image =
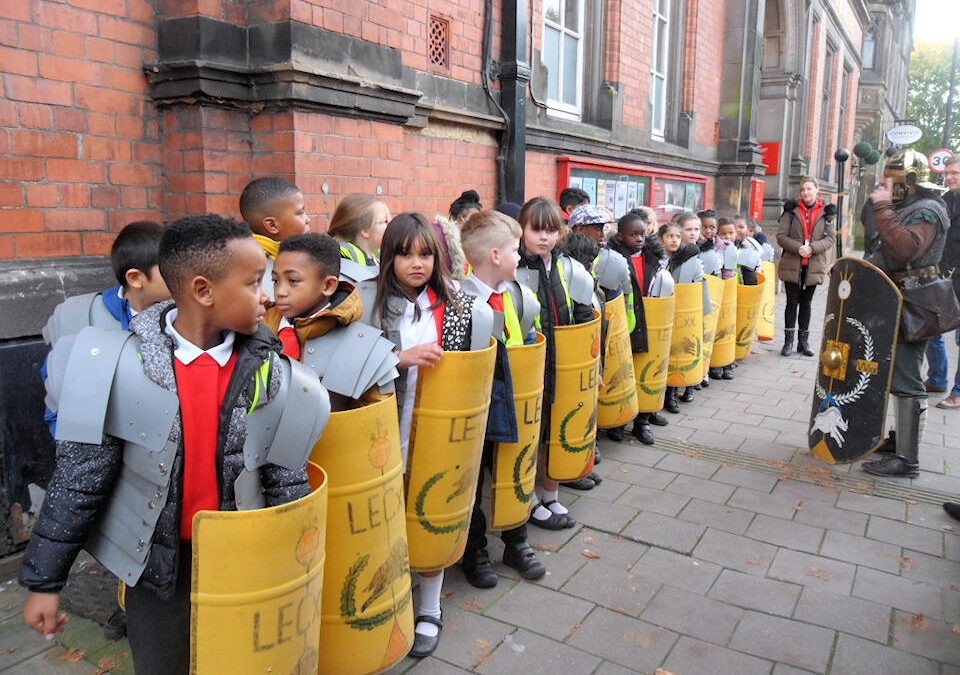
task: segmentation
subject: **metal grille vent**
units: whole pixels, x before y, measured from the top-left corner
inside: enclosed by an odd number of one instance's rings
[[[428,61],[434,67],[446,71],[450,69],[449,46],[449,21],[437,16],[431,16],[429,20]]]

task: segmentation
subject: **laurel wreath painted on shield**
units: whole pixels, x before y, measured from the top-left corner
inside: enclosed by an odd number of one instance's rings
[[[839,406],[851,404],[858,400],[868,388],[872,375],[866,372],[861,372],[857,382],[853,389],[833,397]],[[864,361],[874,361],[874,341],[872,335],[862,322],[852,317],[846,317],[845,321],[858,330],[863,339],[864,347]],[[816,392],[819,398],[823,399],[827,397],[827,393],[822,386],[818,378],[815,385]],[[835,317],[832,313],[825,317],[825,325],[829,324]]]

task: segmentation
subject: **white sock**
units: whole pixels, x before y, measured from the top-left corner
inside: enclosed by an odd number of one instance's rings
[[[442,586],[444,575],[442,571],[439,575],[429,577],[419,574],[419,606],[416,616],[429,616],[436,619],[440,619],[442,614],[440,605]],[[414,631],[432,638],[439,634],[439,628],[432,623],[424,622],[418,622]]]
[[[562,505],[557,501],[559,494],[558,490],[550,491],[544,490],[542,494],[541,503],[542,504],[546,502],[553,502],[544,508],[546,508],[550,511],[561,515],[569,513],[568,509]]]

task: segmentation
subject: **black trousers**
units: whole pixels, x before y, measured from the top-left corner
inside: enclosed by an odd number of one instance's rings
[[[488,541],[486,536],[487,526],[485,515],[482,509],[482,499],[485,476],[489,473],[492,481],[494,443],[484,443],[481,467],[478,480],[475,500],[465,548],[465,556],[481,549],[486,548]],[[500,537],[506,546],[524,544],[527,539],[527,527],[525,522],[518,527],[500,532]]]
[[[178,559],[177,581],[174,594],[170,600],[162,600],[153,592],[137,587],[127,587],[126,594],[127,632],[136,675],[188,675],[190,663],[190,623],[191,611],[190,602],[192,563],[191,542],[181,542]]]
[[[807,267],[803,266],[800,271],[800,283],[784,282],[786,297],[784,320],[785,329],[791,329],[797,326],[799,320],[799,330],[804,331],[808,330],[811,314],[811,305],[813,296],[817,285],[804,286],[807,274]]]

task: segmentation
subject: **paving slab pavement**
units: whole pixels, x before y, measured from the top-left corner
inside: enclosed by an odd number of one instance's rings
[[[530,584],[498,562],[503,548],[494,535],[490,549],[501,581],[494,590],[471,588],[456,565],[446,572],[443,633],[436,655],[421,661],[407,658],[389,671],[389,675],[501,675],[625,675],[631,673],[686,675],[860,675],[960,675],[960,525],[944,515],[939,502],[960,494],[960,412],[930,408],[931,430],[921,448],[921,475],[915,479],[874,479],[854,465],[828,466],[809,456],[804,437],[816,366],[813,358],[779,356],[780,339],[758,344],[730,381],[715,381],[656,432],[656,445],[600,440],[602,485],[590,492],[563,491],[562,499],[580,523],[576,528],[551,533],[531,527],[531,538],[548,570],[546,578]],[[65,653],[25,628],[17,615],[23,592],[6,584],[0,592],[0,651],[13,644],[18,651],[0,655],[0,673],[95,673],[97,663],[73,664],[48,655]],[[65,635],[64,644],[98,655],[94,631]],[[819,288],[814,301],[814,323],[823,314],[824,292]],[[813,326],[812,343],[819,345],[819,327]],[[27,668],[37,658],[47,669]],[[113,645],[123,655],[123,642]]]

